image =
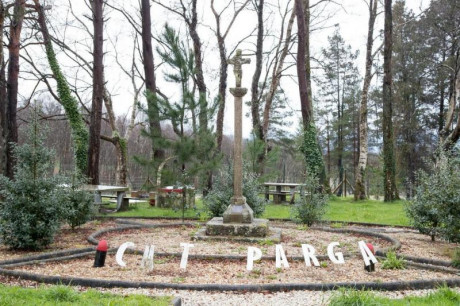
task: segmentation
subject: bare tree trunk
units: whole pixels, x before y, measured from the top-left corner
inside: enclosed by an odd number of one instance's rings
[[[444,150],[450,150],[456,143],[460,137],[460,109],[455,110],[456,108],[456,102],[460,96],[460,71],[456,71],[455,78],[454,80],[455,84],[448,111],[448,115],[446,121],[445,127],[444,127],[442,135],[446,135],[446,137],[442,139],[442,146]],[[448,133],[450,125],[453,121],[453,115],[456,110],[457,114],[457,122],[452,130]],[[451,122],[448,126],[447,122]]]
[[[127,143],[126,139],[121,136],[116,125],[116,118],[113,110],[113,106],[111,97],[109,93],[105,87],[104,90],[104,100],[108,116],[109,121],[112,131],[112,137],[102,138],[110,142],[115,146],[117,158],[116,179],[116,184],[123,186],[127,186],[127,172],[128,174],[127,165]]]
[[[6,107],[7,103],[6,88],[5,67],[4,52],[2,47],[0,49],[0,175],[4,175],[6,170],[6,127]],[[3,36],[4,26],[5,10],[3,2],[4,1],[0,1],[0,46],[4,46],[3,45]]]
[[[217,147],[218,150],[221,151],[223,135],[223,128],[224,114],[226,102],[227,79],[228,75],[227,69],[228,69],[227,57],[226,53],[225,42],[220,35],[220,25],[218,24],[217,26],[219,55],[220,57],[220,73],[219,78],[218,97],[219,105],[217,114],[216,125]]]
[[[19,65],[20,39],[25,11],[25,0],[15,0],[13,14],[10,29],[10,40],[8,45],[9,55],[7,87],[7,100],[6,119],[7,123],[6,136],[6,161],[6,176],[10,178],[14,178],[14,168],[15,162],[12,153],[12,143],[18,143],[17,109],[18,87]]]
[[[306,36],[305,43],[305,69],[307,81],[307,90],[310,101],[312,101],[312,93],[311,88],[312,88],[311,78],[311,74],[310,51],[310,21],[311,17],[310,10],[310,0],[304,0],[304,4],[305,26],[305,32]],[[313,113],[313,109],[311,109],[310,112]],[[311,105],[312,107],[312,102]]]
[[[201,41],[197,31],[197,0],[192,0],[192,6],[191,19],[188,25],[189,31],[193,42],[193,46],[195,58],[196,80],[196,84],[198,88],[199,96],[199,131],[203,132],[207,131],[208,127],[208,109],[207,98],[206,85],[204,80],[204,76],[202,64],[202,60]]]
[[[384,167],[384,201],[387,202],[392,201],[398,198],[396,187],[395,170],[394,139],[394,134],[392,120],[393,111],[392,98],[392,27],[392,0],[384,0],[385,10],[384,35],[384,69],[383,92],[383,117],[382,121],[383,129],[383,145]]]
[[[102,109],[104,93],[103,41],[103,0],[92,0],[91,3],[92,7],[94,32],[93,37],[93,87],[92,108],[90,120],[90,125],[89,129],[90,133],[88,156],[88,177],[91,184],[99,185],[99,166],[100,144],[101,131]]]
[[[369,5],[369,16],[368,33],[366,55],[366,59],[365,74],[360,104],[359,117],[359,153],[358,164],[355,170],[355,181],[354,200],[362,200],[366,199],[365,184],[365,173],[367,164],[368,148],[368,139],[367,117],[368,111],[367,106],[369,89],[372,77],[372,72],[371,74],[373,60],[372,55],[373,42],[374,40],[373,36],[375,20],[377,15],[377,0],[370,0]]]
[[[156,87],[154,59],[151,37],[151,25],[150,2],[149,0],[141,0],[141,7],[142,29],[142,40],[143,62],[145,77],[145,82],[147,93],[151,97],[147,99],[148,107],[148,112],[150,131],[152,138],[153,158],[157,164],[165,158],[165,153],[162,148],[158,147],[155,140],[161,137],[161,127],[159,115],[158,104],[156,100],[156,93],[157,89]]]
[[[301,108],[302,120],[304,129],[307,129],[312,121],[312,103],[309,94],[308,85],[305,71],[306,63],[305,59],[306,51],[306,37],[307,37],[305,21],[304,10],[302,0],[295,0],[295,9],[297,18],[298,32],[298,39],[297,62],[297,71],[299,83],[299,88]]]
[[[264,142],[265,142],[265,135],[264,135],[259,112],[260,105],[259,82],[262,70],[263,45],[264,27],[263,11],[264,7],[264,0],[259,0],[258,2],[254,2],[256,9],[258,21],[257,37],[256,48],[256,58],[255,62],[256,66],[256,69],[253,75],[251,86],[251,109],[252,121],[253,129],[255,133],[257,138]],[[263,159],[263,156],[259,156],[258,159]],[[262,172],[263,170],[259,171]]]

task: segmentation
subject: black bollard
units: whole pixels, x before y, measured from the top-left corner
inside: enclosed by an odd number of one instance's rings
[[[375,264],[372,262],[370,262],[370,265],[364,267],[367,272],[375,272]]]
[[[106,240],[102,240],[100,241],[99,241],[96,251],[95,259],[93,267],[103,267],[105,263],[106,256],[108,248],[108,245]]]

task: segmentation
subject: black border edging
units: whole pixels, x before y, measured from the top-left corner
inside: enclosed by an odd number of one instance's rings
[[[454,268],[451,261],[446,261],[434,259],[427,258],[417,257],[401,254],[400,256],[401,256],[406,260],[422,264],[435,265],[435,266],[452,267]]]
[[[86,247],[88,248],[73,249],[58,251],[50,252],[42,254],[28,256],[6,260],[0,262],[0,266],[7,265],[11,265],[19,263],[23,263],[31,261],[45,260],[48,259],[53,258],[53,259],[87,252],[94,251],[94,247]]]
[[[54,284],[60,284],[77,286],[111,288],[138,288],[161,289],[187,290],[208,291],[248,291],[252,292],[267,291],[273,292],[280,291],[305,290],[318,291],[325,291],[334,290],[340,288],[347,288],[390,291],[403,290],[410,290],[431,289],[443,285],[450,287],[460,287],[460,278],[406,281],[387,282],[381,283],[376,282],[326,283],[322,284],[312,283],[265,284],[257,285],[237,285],[215,284],[181,284],[146,282],[135,282],[115,280],[103,280],[87,278],[77,278],[53,276],[48,276],[31,273],[0,268],[0,274],[43,283]]]

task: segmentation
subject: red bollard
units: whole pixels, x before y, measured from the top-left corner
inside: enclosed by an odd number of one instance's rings
[[[95,259],[93,267],[103,267],[105,263],[106,256],[108,248],[108,244],[106,240],[100,240],[96,249],[96,252]]]

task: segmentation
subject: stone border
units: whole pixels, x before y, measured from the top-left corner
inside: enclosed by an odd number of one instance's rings
[[[55,284],[78,285],[88,287],[97,287],[112,288],[116,287],[127,288],[145,288],[187,290],[220,291],[249,291],[253,292],[264,291],[274,292],[279,291],[302,290],[322,291],[333,290],[340,288],[347,288],[390,291],[422,289],[431,289],[443,285],[450,287],[460,287],[460,278],[406,281],[386,282],[345,282],[320,284],[316,283],[300,283],[245,285],[203,284],[180,284],[132,281],[104,280],[88,278],[78,278],[42,275],[20,271],[4,269],[0,266],[0,274],[40,282]],[[7,263],[1,262],[2,266],[20,266],[39,262],[64,260],[87,256],[94,252],[94,248],[86,248],[46,254],[11,260]],[[377,255],[383,256],[390,250],[397,250],[402,246],[398,240],[380,233],[364,231],[366,230],[312,227],[316,229],[339,233],[356,233],[368,236],[374,236],[389,241],[394,245],[390,247],[377,251]],[[99,230],[89,236],[88,241],[93,244],[98,244],[96,237],[107,232],[129,229],[168,227],[184,225],[193,227],[193,223],[156,224],[152,225],[131,222],[135,224]],[[457,274],[457,272],[452,270],[447,271],[447,267],[418,263],[408,262],[409,265],[423,269],[434,269]],[[208,259],[245,259],[245,256],[235,255],[202,255],[201,258]],[[164,253],[157,256],[180,256],[180,253]],[[271,259],[275,256],[267,256],[262,259]],[[189,258],[200,258],[197,254]],[[110,252],[115,251],[111,248]]]
[[[0,268],[0,274],[43,283],[54,284],[59,284],[89,287],[116,288],[138,288],[161,289],[188,290],[211,291],[248,291],[252,292],[267,291],[273,292],[280,291],[301,290],[322,291],[335,290],[341,288],[351,288],[358,289],[391,291],[408,290],[430,289],[445,285],[449,287],[460,287],[460,278],[407,281],[385,282],[352,282],[326,283],[322,284],[314,283],[262,284],[260,285],[233,285],[211,284],[180,284],[148,282],[143,282],[112,280],[104,280],[88,278],[78,278],[54,276],[48,276],[20,271],[10,270]]]

